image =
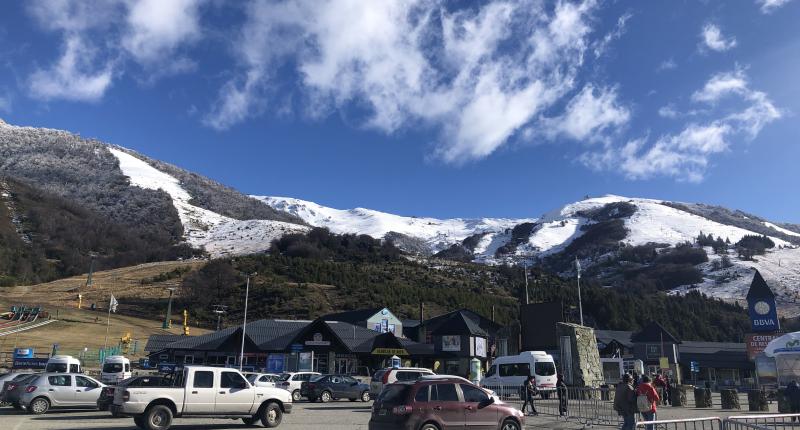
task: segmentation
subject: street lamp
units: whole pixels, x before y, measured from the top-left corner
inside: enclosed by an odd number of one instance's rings
[[[247,316],[247,307],[248,303],[249,291],[250,278],[256,276],[257,272],[251,274],[247,274],[246,289],[245,303],[244,310],[244,315],[242,329],[242,334],[241,347],[239,361],[239,370],[242,371],[243,361],[244,347],[246,330]]]
[[[169,291],[169,295],[168,306],[166,316],[162,326],[163,329],[169,329],[171,326],[171,307],[173,295],[175,288],[171,287],[166,289]]]
[[[581,265],[576,255],[575,264],[577,276],[578,300],[580,320],[580,325],[583,326],[584,322],[582,309],[581,290],[580,284],[581,272]]]

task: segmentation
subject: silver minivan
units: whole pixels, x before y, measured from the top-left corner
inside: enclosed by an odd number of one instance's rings
[[[43,414],[51,408],[97,408],[97,401],[105,384],[85,375],[66,373],[45,373],[29,381],[21,394],[19,403],[31,414]]]

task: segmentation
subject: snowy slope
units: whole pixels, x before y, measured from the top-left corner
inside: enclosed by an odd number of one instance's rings
[[[187,243],[196,248],[204,249],[213,257],[248,254],[263,251],[269,248],[271,241],[288,233],[303,232],[309,230],[305,226],[277,221],[267,220],[252,220],[242,221],[233,219],[191,204],[191,195],[181,187],[180,183],[176,178],[158,170],[136,157],[116,148],[109,147],[109,151],[118,159],[120,168],[124,175],[128,177],[131,185],[147,189],[162,190],[171,196],[174,205],[178,213],[184,229],[184,236]]]
[[[504,219],[490,218],[468,219],[457,218],[453,219],[441,219],[422,217],[409,217],[396,215],[369,209],[360,208],[345,210],[330,208],[311,202],[293,198],[283,197],[251,196],[277,209],[299,217],[312,226],[324,227],[335,233],[353,233],[364,234],[377,238],[383,238],[389,231],[421,239],[426,242],[434,253],[475,234],[482,233],[500,233],[521,223],[535,221],[535,219]]]

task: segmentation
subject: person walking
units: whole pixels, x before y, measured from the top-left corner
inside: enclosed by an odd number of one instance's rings
[[[636,390],[637,398],[636,397],[637,408],[641,414],[644,421],[655,421],[657,416],[657,405],[661,399],[653,386],[649,377],[645,375],[646,376],[642,376],[641,381]],[[653,430],[654,426],[652,424],[646,426],[646,430]]]
[[[526,412],[526,408],[529,404],[531,411],[532,409],[531,415],[537,416],[539,414],[534,405],[533,398],[537,393],[537,389],[535,384],[535,380],[533,376],[528,376],[523,384],[522,388],[522,392],[524,396],[524,401],[521,410],[524,415]]]
[[[652,384],[656,390],[661,400],[665,405],[666,399],[665,393],[666,389],[666,382],[663,374],[659,370],[657,374],[652,382]]]
[[[556,390],[559,402],[559,416],[566,416],[568,408],[568,390],[566,385],[561,374],[558,374],[557,377]]]
[[[664,396],[664,405],[672,405],[672,392],[673,388],[672,384],[671,379],[668,375],[665,379]]]
[[[613,406],[615,411],[623,418],[623,423],[620,430],[634,430],[635,426],[636,400],[635,390],[633,386],[633,379],[631,375],[627,373],[623,375],[622,381],[616,388]]]
[[[800,413],[800,386],[796,380],[792,380],[787,386],[784,392],[784,396],[785,396],[789,403],[790,409],[790,414],[796,414]],[[797,419],[797,417],[792,417],[792,420],[794,423]]]

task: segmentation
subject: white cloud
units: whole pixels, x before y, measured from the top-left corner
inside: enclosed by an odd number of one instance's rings
[[[608,129],[622,126],[630,120],[630,112],[626,107],[620,106],[617,100],[617,92],[615,88],[603,88],[595,89],[593,85],[588,84],[568,103],[563,115],[553,120],[549,131],[556,133],[561,133],[575,140],[594,140]]]
[[[545,127],[538,120],[543,112],[554,107],[575,88],[586,50],[593,47],[589,39],[596,1],[559,2],[552,8],[536,1],[493,1],[456,12],[432,0],[370,2],[351,0],[304,0],[287,3],[252,2],[247,11],[248,20],[235,46],[240,72],[221,87],[218,100],[204,119],[207,125],[221,130],[261,113],[275,91],[274,70],[289,65],[295,69],[311,117],[323,117],[333,112],[367,112],[359,124],[391,134],[404,127],[421,125],[442,131],[436,154],[447,162],[457,163],[485,157],[509,141],[524,127]]]
[[[27,4],[28,11],[40,27],[48,31],[59,33],[62,40],[62,48],[60,56],[50,67],[36,69],[28,79],[30,95],[45,100],[58,99],[93,102],[100,100],[112,85],[114,78],[122,74],[128,60],[132,60],[143,66],[152,79],[192,69],[193,63],[186,58],[176,54],[180,46],[196,40],[200,36],[198,9],[204,0],[112,0],[93,2],[78,0],[33,0]]]
[[[670,118],[673,119],[678,117],[679,113],[672,104],[668,104],[670,105],[662,106],[658,111],[659,116],[666,118]]]
[[[656,71],[660,71],[658,72],[672,70],[677,68],[677,64],[674,60],[673,58],[669,58],[669,59],[662,61],[656,69]]]
[[[756,2],[760,7],[761,12],[767,14],[772,12],[786,4],[792,0],[756,0]]]
[[[60,59],[48,69],[38,69],[30,76],[29,87],[32,95],[43,100],[60,99],[75,101],[87,101],[92,102],[100,100],[111,85],[113,75],[112,66],[110,62],[104,64],[98,67],[93,64],[97,54],[91,47],[87,46],[81,37],[77,35],[68,35],[65,40]]]
[[[605,52],[610,44],[616,40],[620,39],[625,34],[627,21],[633,17],[632,13],[628,12],[619,17],[614,30],[604,36],[604,37],[593,44],[593,51],[596,58],[600,58]]]
[[[667,176],[690,182],[701,182],[713,156],[729,150],[738,136],[753,140],[767,124],[780,118],[783,114],[773,104],[765,93],[750,89],[746,76],[740,69],[733,72],[714,74],[700,90],[693,94],[692,101],[715,104],[727,95],[736,95],[744,102],[745,107],[732,113],[722,114],[716,119],[703,123],[689,123],[679,133],[662,135],[651,143],[649,138],[636,139],[619,146],[607,142],[603,150],[585,153],[579,158],[584,164],[598,170],[618,170],[630,179],[643,179],[655,176]],[[658,111],[661,116],[670,117],[675,110],[669,104]]]
[[[202,0],[139,0],[128,4],[128,14],[126,20],[128,25],[128,29],[122,41],[124,48],[139,62],[143,64],[152,65],[170,57],[182,44],[198,39],[200,35],[199,16],[199,9]],[[158,65],[163,68],[163,63]]]
[[[722,33],[719,27],[716,24],[706,23],[701,32],[702,46],[709,49],[720,52],[729,50],[736,46],[737,44],[735,37],[725,38]]]

